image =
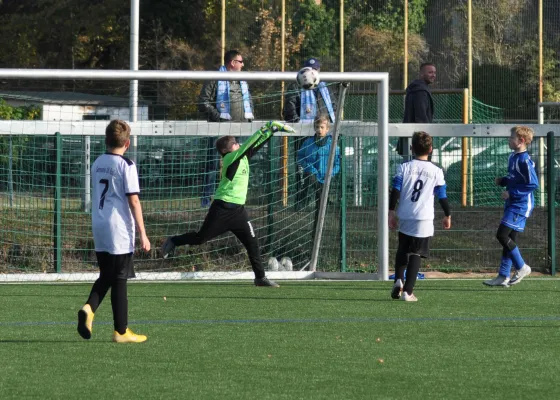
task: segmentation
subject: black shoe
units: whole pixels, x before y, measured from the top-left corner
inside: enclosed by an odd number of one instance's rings
[[[397,279],[394,283],[393,287],[391,291],[391,298],[394,299],[400,299],[403,291],[403,284],[401,280],[399,279]]]
[[[254,282],[255,286],[272,287],[280,287],[278,286],[280,285],[273,281],[268,279],[267,277],[262,277],[264,278],[258,278],[254,279]]]
[[[161,248],[161,253],[163,258],[166,259],[171,255],[172,256],[174,252],[176,246],[174,244],[171,239],[171,237],[168,237],[164,242]]]

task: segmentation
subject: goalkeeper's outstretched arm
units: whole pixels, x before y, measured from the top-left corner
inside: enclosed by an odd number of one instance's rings
[[[246,156],[249,160],[276,132],[294,132],[294,129],[284,123],[277,121],[270,121],[258,130],[246,141],[240,147],[235,153],[233,162]]]

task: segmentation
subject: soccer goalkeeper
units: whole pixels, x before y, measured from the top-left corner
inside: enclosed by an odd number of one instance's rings
[[[188,232],[184,234],[167,238],[161,248],[162,255],[165,259],[173,252],[176,246],[189,245],[200,245],[230,230],[242,243],[247,251],[252,268],[255,275],[254,284],[258,286],[279,287],[277,283],[266,278],[261,258],[258,240],[244,205],[246,200],[249,178],[249,160],[272,136],[276,131],[295,132],[292,128],[280,122],[270,121],[250,137],[243,145],[239,145],[234,136],[226,136],[219,138],[216,142],[216,149],[223,158],[221,179],[210,208],[201,227],[198,232]]]

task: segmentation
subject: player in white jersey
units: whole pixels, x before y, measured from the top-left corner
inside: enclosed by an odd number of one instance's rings
[[[93,188],[92,211],[92,226],[95,248],[100,274],[92,288],[87,302],[78,313],[78,333],[85,339],[91,338],[94,314],[110,288],[114,323],[113,341],[120,343],[144,342],[147,336],[134,334],[128,327],[127,279],[134,277],[133,256],[135,245],[135,227],[139,231],[141,248],[145,251],[149,251],[151,246],[145,231],[141,207],[138,195],[140,191],[136,166],[132,161],[123,156],[130,145],[130,127],[126,122],[119,120],[112,120],[106,129],[105,141],[107,152],[96,159],[92,167],[92,184]]]
[[[399,244],[396,256],[394,285],[390,295],[394,299],[401,298],[406,301],[418,301],[413,292],[422,259],[429,257],[429,241],[434,233],[434,195],[437,196],[444,211],[443,228],[450,229],[451,225],[450,209],[447,199],[445,182],[443,172],[440,168],[427,159],[432,150],[432,137],[425,132],[415,132],[412,138],[412,148],[415,158],[400,165],[397,173],[394,178],[389,204],[389,228],[396,229],[399,225]],[[394,212],[398,201],[398,211]]]

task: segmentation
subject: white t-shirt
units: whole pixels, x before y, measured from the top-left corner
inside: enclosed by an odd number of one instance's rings
[[[135,236],[135,223],[129,205],[127,196],[138,194],[140,191],[136,166],[131,160],[116,154],[106,153],[97,158],[92,167],[92,184],[93,188],[92,209],[92,227],[96,252],[106,252],[117,255],[134,252]]]
[[[399,231],[410,236],[419,237],[431,237],[434,233],[434,192],[439,190],[441,194],[445,194],[445,182],[443,172],[440,167],[428,161],[414,159],[399,166],[397,173],[393,180],[393,187],[400,191],[399,203],[397,214],[399,221]]]

